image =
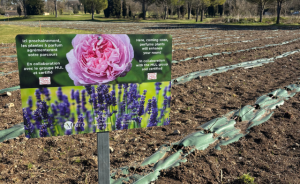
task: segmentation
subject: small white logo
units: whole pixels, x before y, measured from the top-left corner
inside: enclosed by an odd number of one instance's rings
[[[67,130],[72,129],[73,125],[74,124],[70,121],[66,121],[64,124],[64,128]]]
[[[39,77],[39,84],[42,85],[50,85],[51,83],[50,77]]]
[[[157,78],[157,73],[148,73],[148,80],[156,80]]]

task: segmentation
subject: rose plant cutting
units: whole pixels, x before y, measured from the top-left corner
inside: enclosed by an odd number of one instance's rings
[[[124,77],[130,70],[132,66],[132,60],[134,56],[134,51],[129,39],[128,35],[124,34],[81,34],[75,36],[72,42],[73,49],[69,52],[66,55],[69,63],[66,65],[66,69],[70,78],[74,81],[74,85],[78,86],[96,84],[105,84],[115,80],[119,77]]]

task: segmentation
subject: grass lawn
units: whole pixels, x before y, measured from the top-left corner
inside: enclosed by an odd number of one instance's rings
[[[40,27],[31,27],[25,26],[5,25],[1,25],[0,23],[0,35],[1,35],[0,39],[0,43],[15,43],[15,39],[16,35],[21,34],[66,34],[75,34],[94,33],[90,31],[81,30],[69,29],[58,28],[48,27],[41,27],[41,29],[40,31]]]
[[[0,16],[0,21],[52,21],[92,21],[92,15],[90,14],[75,14],[77,15],[71,14],[66,14],[62,15],[58,15],[56,19],[54,15],[45,16],[43,15],[28,16],[27,18],[17,16],[11,17]],[[147,20],[137,19],[112,18],[105,18],[103,13],[99,14],[95,14],[94,17],[94,21],[97,22],[141,22],[148,23],[146,22],[153,23],[167,23],[188,24],[194,24],[196,23],[195,18],[188,20],[186,15],[186,19],[177,19],[177,15],[171,16],[168,17],[170,18],[165,20],[161,19],[151,19],[147,18]],[[201,23],[205,23],[211,19],[212,18],[207,18]],[[201,22],[196,22],[199,23]]]

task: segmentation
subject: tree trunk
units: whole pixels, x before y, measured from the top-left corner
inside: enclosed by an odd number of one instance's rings
[[[92,3],[91,7],[92,19],[93,21],[94,19],[94,5]]]
[[[264,11],[264,6],[259,7],[261,8],[260,13],[260,18],[259,22],[262,22],[263,13]]]
[[[55,10],[55,16],[57,19],[58,14],[57,16],[57,0],[54,0]]]
[[[221,6],[223,6],[222,9],[222,15],[224,15],[225,9],[225,3]],[[221,15],[221,17],[222,17],[222,16]]]
[[[23,1],[22,5],[23,4],[24,13],[24,17],[27,17],[26,4],[26,0],[21,0]]]
[[[177,7],[178,20],[179,18],[180,20],[180,7]]]
[[[196,12],[196,22],[198,22],[199,12],[199,7],[197,7]]]
[[[201,18],[200,22],[203,22],[203,20],[204,8],[202,6],[201,11]]]
[[[167,16],[167,6],[165,6],[164,11],[165,9],[164,20],[165,20]]]
[[[189,21],[191,17],[191,4],[192,3],[188,2],[188,17]]]
[[[143,0],[142,7],[143,16],[143,20],[146,20],[146,15],[145,4],[145,0]]]
[[[277,17],[276,24],[279,24],[280,22],[280,16],[281,6],[282,2],[279,0],[277,0]]]

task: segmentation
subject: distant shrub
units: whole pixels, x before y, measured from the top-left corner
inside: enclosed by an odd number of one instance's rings
[[[139,13],[141,14],[138,14],[138,18],[143,18],[143,13]]]
[[[79,12],[78,7],[74,5],[73,10],[74,15],[75,14],[78,14]]]
[[[1,8],[0,9],[0,15],[5,15],[5,11]]]

